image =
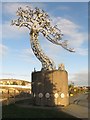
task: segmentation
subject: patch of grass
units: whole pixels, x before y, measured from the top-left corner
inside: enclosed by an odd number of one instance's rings
[[[23,108],[16,106],[12,104],[13,105],[3,106],[2,109],[2,118],[76,118],[72,116],[65,113],[61,111],[56,110],[52,108],[53,109],[48,109],[34,108]]]

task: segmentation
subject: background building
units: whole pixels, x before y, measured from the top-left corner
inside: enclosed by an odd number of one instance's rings
[[[9,98],[16,98],[29,97],[31,94],[31,82],[26,81],[17,79],[0,79],[0,94],[1,92],[0,97],[1,100]]]

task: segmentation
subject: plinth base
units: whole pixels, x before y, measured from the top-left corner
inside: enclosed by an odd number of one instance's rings
[[[32,91],[34,98],[34,103],[35,105],[46,106],[55,106],[60,105],[67,106],[69,103],[68,85],[68,75],[66,71],[60,70],[54,70],[52,71],[45,71],[41,72],[43,71],[33,72],[32,75]]]

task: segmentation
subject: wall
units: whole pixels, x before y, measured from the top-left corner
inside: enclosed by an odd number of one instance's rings
[[[40,72],[42,71],[34,72],[32,74],[32,92],[34,96],[34,103],[35,105],[50,106],[62,105],[67,106],[69,103],[68,87],[68,75],[67,71],[61,70],[56,70],[52,71],[46,71]]]

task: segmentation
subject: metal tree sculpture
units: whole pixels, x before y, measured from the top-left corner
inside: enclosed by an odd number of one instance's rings
[[[32,49],[37,58],[41,61],[42,65],[42,70],[52,70],[56,69],[54,62],[46,55],[44,53],[42,50],[38,41],[39,32],[41,32],[43,35],[45,37],[50,41],[53,43],[61,46],[65,49],[71,52],[75,52],[72,50],[74,49],[68,48],[67,44],[67,40],[66,40],[63,42],[61,42],[62,36],[64,36],[60,33],[62,32],[56,27],[58,26],[52,26],[50,22],[51,22],[51,21],[47,13],[46,13],[42,10],[38,8],[33,9],[27,6],[26,7],[25,11],[22,7],[18,8],[17,12],[17,16],[19,16],[17,20],[12,20],[12,25],[15,25],[20,27],[24,26],[28,28],[30,31],[30,40]]]

